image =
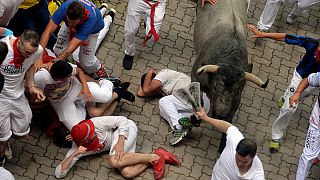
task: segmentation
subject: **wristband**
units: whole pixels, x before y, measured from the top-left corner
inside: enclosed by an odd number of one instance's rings
[[[6,28],[5,29],[5,30],[3,34],[4,38],[5,37],[12,35],[13,35],[13,32],[10,30]]]

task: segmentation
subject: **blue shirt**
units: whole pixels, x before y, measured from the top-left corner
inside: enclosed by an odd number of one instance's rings
[[[76,30],[75,37],[80,40],[86,40],[90,34],[94,34],[99,32],[104,26],[104,22],[101,14],[100,11],[93,3],[86,0],[68,0],[59,7],[57,11],[53,14],[52,19],[55,24],[58,25],[63,21],[65,22],[68,27],[69,27],[68,23],[67,22],[67,10],[70,4],[75,1],[80,2],[90,13],[90,14],[87,20],[86,20],[81,24],[77,25]]]
[[[296,70],[302,78],[305,78],[312,73],[320,72],[320,63],[316,63],[316,51],[319,45],[319,40],[315,39],[305,36],[291,35],[287,34],[285,37],[285,41],[287,44],[291,44],[300,46],[305,48],[306,52],[296,68]]]

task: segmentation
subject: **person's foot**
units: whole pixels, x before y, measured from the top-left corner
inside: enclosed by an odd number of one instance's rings
[[[114,21],[115,14],[117,11],[113,8],[109,9],[111,10],[105,15],[108,16],[108,15],[111,16],[112,20],[113,23]]]
[[[180,142],[181,140],[191,132],[191,128],[189,127],[182,127],[182,129],[180,130],[175,130],[174,133],[173,138],[169,141],[171,142],[169,142],[171,146],[173,146]]]
[[[101,3],[100,8],[99,6],[99,10],[104,9],[102,8],[106,8],[107,11],[109,8],[108,4],[106,3]]]
[[[119,91],[113,91],[116,92],[118,95],[118,99],[116,100],[121,101],[119,100],[124,99],[128,101],[133,102],[135,101],[135,97],[134,94],[126,90],[121,90]]]
[[[270,152],[273,153],[278,152],[280,147],[280,139],[274,139],[270,142],[269,146]]]
[[[121,83],[117,86],[116,86],[113,88],[117,90],[115,91],[123,91],[127,90],[130,85],[130,82],[123,82]]]
[[[318,158],[315,158],[313,161],[313,165],[317,165],[320,161]]]
[[[187,117],[183,117],[179,119],[178,122],[181,126],[185,127],[189,127],[192,128],[193,124],[192,126],[191,120]]]
[[[109,69],[105,67],[101,64],[101,67],[100,68],[96,73],[97,78],[95,79],[106,78],[110,78],[111,76],[111,74],[112,70],[109,70]],[[106,72],[108,71],[111,73]]]
[[[119,86],[122,82],[119,78],[113,77],[110,77],[106,78],[101,78],[104,79],[108,80],[112,82],[114,87],[115,87]]]
[[[123,65],[124,69],[129,70],[131,70],[133,63],[134,56],[132,56],[125,54],[125,56],[123,60]]]
[[[12,159],[12,152],[9,142],[5,150],[5,156],[8,160]]]
[[[163,177],[165,173],[165,159],[163,155],[161,153],[159,156],[159,159],[152,161],[151,163],[153,167],[154,173],[154,178],[157,180],[163,178]]]
[[[297,16],[292,13],[290,13],[287,17],[287,22],[288,24],[292,24],[297,20],[298,16]]]
[[[173,165],[179,165],[180,163],[180,162],[177,157],[173,154],[169,152],[164,149],[159,147],[159,148],[156,149],[155,152],[157,154],[160,156],[161,153],[164,156],[165,160],[165,162]]]

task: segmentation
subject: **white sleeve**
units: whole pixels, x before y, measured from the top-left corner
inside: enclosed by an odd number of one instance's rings
[[[160,84],[165,84],[168,80],[168,70],[166,69],[161,70],[158,74],[155,74],[157,75],[153,78],[156,80],[158,80],[162,83]]]
[[[244,139],[244,136],[243,135],[236,126],[230,126],[227,131],[226,133],[227,135],[227,140],[226,144],[229,145],[234,146],[232,147],[236,148],[239,142],[243,139]]]
[[[308,82],[310,86],[320,86],[320,72],[316,72],[318,73],[313,73],[308,76]]]
[[[76,65],[69,63],[72,67],[73,68],[72,72],[72,76],[75,76],[76,75],[77,65]]]
[[[34,78],[35,86],[43,90],[45,86],[48,82],[49,78],[49,72],[45,69],[41,68],[43,69],[41,69],[35,73]]]
[[[91,119],[97,129],[101,128],[102,129],[113,129],[118,128],[119,134],[125,136],[127,139],[129,132],[128,120],[126,117],[120,116],[103,116],[101,117],[96,117]]]

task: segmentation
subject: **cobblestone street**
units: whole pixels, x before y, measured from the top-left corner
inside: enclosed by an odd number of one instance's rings
[[[266,179],[277,180],[295,179],[298,161],[302,151],[309,122],[307,121],[317,96],[310,96],[301,104],[290,123],[279,153],[269,154],[269,143],[271,139],[271,128],[279,113],[278,100],[289,84],[294,70],[301,57],[305,52],[303,48],[269,40],[263,40],[258,43],[253,39],[248,38],[247,43],[249,62],[253,64],[253,73],[263,80],[270,79],[267,89],[261,89],[251,82],[247,83],[242,94],[241,104],[233,120],[233,124],[238,127],[245,137],[254,139],[258,145],[258,155],[262,162],[264,167]],[[141,25],[136,40],[137,52],[135,56],[132,71],[125,70],[122,66],[122,60],[124,56],[124,40],[123,36],[127,5],[128,1],[112,0],[110,6],[116,9],[117,13],[108,33],[97,52],[97,57],[108,67],[113,69],[113,73],[117,75],[124,81],[131,82],[130,91],[135,93],[140,82],[140,77],[151,67],[158,70],[166,68],[183,72],[190,75],[191,69],[196,57],[193,47],[193,31],[195,20],[195,11],[196,3],[190,0],[168,0],[165,16],[160,32],[161,39],[154,45],[150,41],[147,47],[142,47],[145,35],[141,18]],[[191,134],[175,147],[170,146],[169,142],[173,135],[167,122],[159,116],[158,98],[136,98],[135,102],[122,101],[114,114],[126,116],[137,123],[139,131],[136,151],[148,153],[158,147],[162,147],[177,155],[181,161],[181,165],[177,167],[166,165],[165,179],[172,180],[178,179],[184,180],[190,179],[210,180],[213,166],[218,157],[217,151],[221,134],[204,122],[197,128],[193,128]],[[24,179],[55,179],[54,172],[57,165],[63,160],[68,149],[55,146],[41,129],[33,124],[31,132],[32,140],[10,140],[13,153],[13,159],[7,161],[5,167],[12,172],[17,180]],[[283,32],[320,38],[320,5],[315,5],[300,17],[297,22],[292,25],[286,23],[287,14],[292,10],[292,6],[281,6],[278,15],[271,32]],[[98,180],[107,179],[124,179],[121,175],[107,163],[108,153],[85,157],[77,162],[65,179],[94,179]],[[248,22],[256,25],[267,0],[257,0],[251,2],[248,14]],[[320,180],[320,165],[311,167],[308,179]],[[135,179],[153,179],[153,171],[151,166],[147,171]]]

